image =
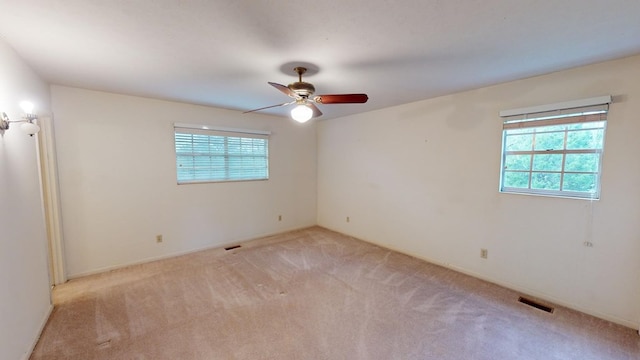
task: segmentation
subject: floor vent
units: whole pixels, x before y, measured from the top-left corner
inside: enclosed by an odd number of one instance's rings
[[[242,246],[240,245],[235,245],[233,246],[225,247],[224,249],[227,251],[239,248]]]
[[[552,313],[554,312],[554,308],[539,303],[533,300],[527,298],[521,297],[519,297],[518,301],[522,303],[538,309],[544,311],[548,313]]]

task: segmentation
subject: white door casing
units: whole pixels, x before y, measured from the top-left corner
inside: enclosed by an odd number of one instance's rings
[[[38,123],[41,129],[38,135],[38,151],[42,191],[44,218],[45,218],[47,234],[49,255],[50,281],[52,286],[58,285],[67,281],[64,260],[64,252],[61,209],[57,167],[55,139],[53,120],[53,116],[43,116],[38,119]]]

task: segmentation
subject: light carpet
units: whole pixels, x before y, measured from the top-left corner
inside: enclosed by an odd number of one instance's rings
[[[542,360],[563,359],[598,360],[640,359],[640,338],[634,330],[560,307],[550,314],[518,302],[518,293],[432,264],[318,227],[314,227],[243,243],[241,248],[229,251],[214,249],[122,269],[70,281],[54,289],[55,309],[30,359],[363,359],[440,359],[538,359]]]

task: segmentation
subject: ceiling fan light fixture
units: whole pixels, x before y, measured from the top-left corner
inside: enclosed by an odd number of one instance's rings
[[[300,123],[304,123],[311,119],[313,115],[313,111],[310,107],[305,104],[299,104],[291,110],[291,117],[296,121]]]
[[[323,115],[319,108],[314,104],[347,104],[366,103],[368,99],[367,94],[328,94],[313,96],[315,92],[315,87],[310,83],[302,82],[302,75],[308,70],[304,67],[297,67],[293,69],[298,75],[298,81],[292,83],[287,86],[272,82],[267,83],[272,86],[285,95],[293,99],[293,101],[283,103],[259,108],[243,112],[248,113],[278,107],[296,104],[296,107],[291,110],[291,117],[299,123],[304,123],[308,121],[312,118],[316,118]]]

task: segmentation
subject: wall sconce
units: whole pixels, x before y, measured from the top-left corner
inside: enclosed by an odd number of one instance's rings
[[[4,132],[9,129],[11,123],[22,123],[21,128],[24,132],[32,136],[40,131],[40,127],[32,121],[37,120],[37,116],[33,112],[34,106],[32,103],[24,101],[20,105],[23,110],[25,114],[23,116],[20,120],[10,120],[4,112],[0,113],[0,131]]]

